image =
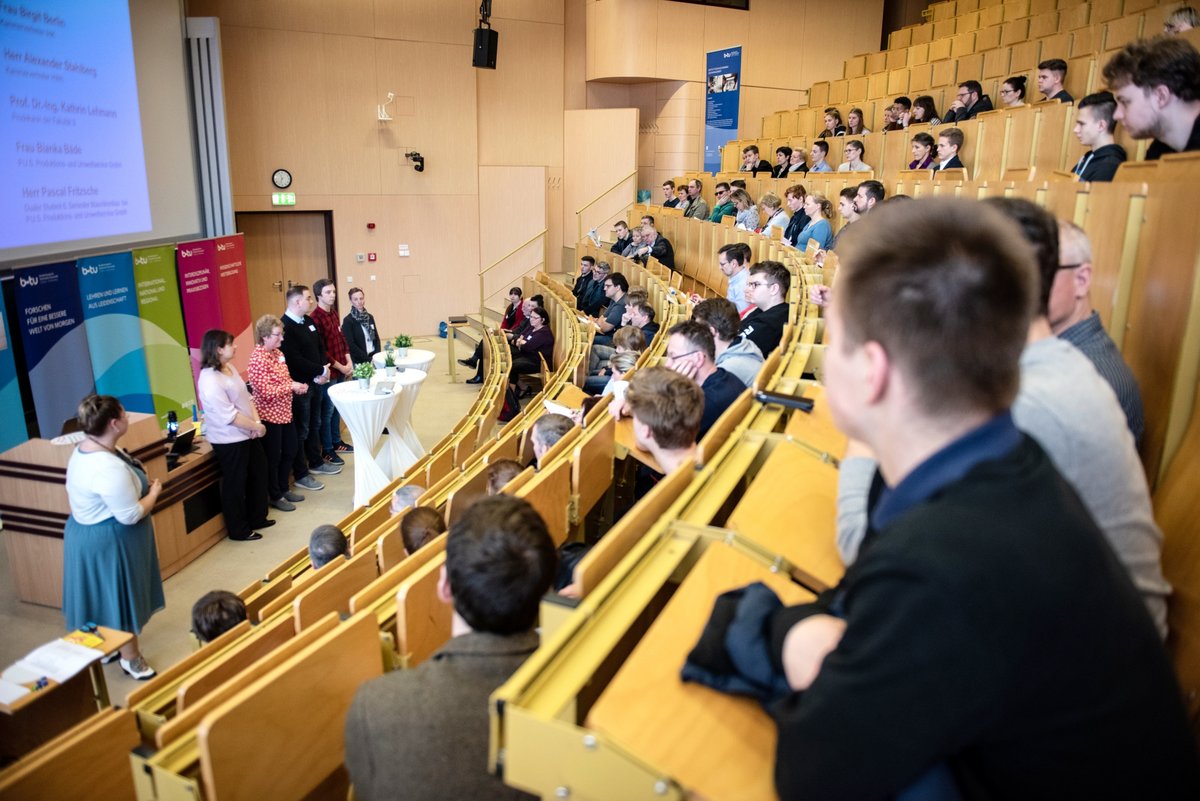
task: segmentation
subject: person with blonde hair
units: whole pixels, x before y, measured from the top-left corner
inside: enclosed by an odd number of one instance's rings
[[[1175,10],[1163,21],[1163,34],[1175,36],[1184,31],[1200,27],[1200,14],[1194,7],[1185,6]]]
[[[774,228],[787,229],[788,218],[782,207],[782,202],[778,196],[772,192],[768,192],[760,198],[760,205],[767,220],[760,231],[765,235],[770,235],[770,229]]]
[[[754,231],[758,229],[759,216],[757,207],[749,193],[745,189],[737,188],[730,194],[737,212],[735,221],[736,227],[746,230]]]
[[[292,395],[308,392],[308,383],[292,381],[285,358],[279,348],[283,340],[283,326],[279,318],[268,314],[260,317],[255,324],[256,347],[249,360],[248,375],[253,394],[254,405],[266,430],[262,440],[266,461],[267,498],[270,506],[281,511],[295,511],[295,503],[305,501],[305,495],[289,491],[289,477],[299,444],[292,414]],[[310,481],[318,487],[324,486],[309,477]]]
[[[833,208],[832,204],[825,196],[818,193],[811,193],[806,196],[804,210],[811,221],[801,231],[797,237],[794,246],[800,250],[806,249],[810,240],[816,240],[819,249],[827,249],[833,235],[831,223]]]

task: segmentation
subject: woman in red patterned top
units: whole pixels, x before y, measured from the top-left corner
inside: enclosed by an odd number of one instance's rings
[[[268,495],[271,506],[282,511],[295,510],[294,502],[303,500],[303,495],[289,491],[289,473],[298,445],[295,428],[292,421],[292,395],[308,392],[307,384],[292,381],[283,355],[279,348],[283,340],[282,322],[274,315],[264,315],[257,320],[255,327],[257,345],[249,360],[248,371],[254,402],[266,431],[263,442],[267,457]]]

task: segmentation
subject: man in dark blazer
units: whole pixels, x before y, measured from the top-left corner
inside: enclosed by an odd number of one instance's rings
[[[959,85],[955,101],[950,106],[942,119],[943,122],[960,122],[974,118],[980,113],[993,110],[993,104],[989,96],[983,93],[981,84],[977,81],[968,80]]]
[[[360,287],[350,288],[348,295],[351,305],[351,311],[343,318],[342,331],[350,352],[352,362],[356,364],[370,362],[372,354],[381,350],[381,339],[373,316],[365,309],[365,293]]]
[[[939,132],[937,150],[939,162],[933,168],[935,172],[947,169],[965,169],[965,166],[958,156],[959,151],[965,140],[962,130],[955,128],[951,128]]]
[[[523,499],[498,494],[475,502],[449,530],[438,595],[442,602],[453,605],[452,639],[416,669],[395,671],[360,686],[347,715],[345,730],[346,765],[359,801],[397,798],[521,799],[534,797],[504,785],[499,778],[488,773],[489,696],[539,647],[536,629],[540,599],[555,578],[556,551],[541,516]]]

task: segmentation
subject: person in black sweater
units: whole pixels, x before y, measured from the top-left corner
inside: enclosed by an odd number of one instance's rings
[[[1104,91],[1085,96],[1078,104],[1074,132],[1080,143],[1091,149],[1081,157],[1073,170],[1080,180],[1101,182],[1112,181],[1117,168],[1128,159],[1125,149],[1114,142],[1116,100],[1110,92]]]
[[[312,490],[318,490],[324,487],[308,473],[332,475],[341,472],[340,468],[324,462],[319,435],[319,425],[321,410],[321,393],[316,389],[330,380],[330,371],[323,344],[315,323],[308,314],[316,304],[310,288],[303,285],[296,285],[288,289],[286,295],[287,309],[281,317],[284,337],[280,349],[285,357],[292,381],[309,384],[309,391],[302,394],[292,394],[293,420],[299,445],[293,465],[293,473],[297,486]]]
[[[381,349],[381,339],[373,316],[365,309],[365,293],[360,287],[352,287],[347,294],[351,304],[351,311],[343,318],[342,331],[348,346],[352,362],[356,364],[370,362],[372,355]]]
[[[761,663],[786,677],[786,686],[772,685],[766,701],[779,730],[774,780],[780,798],[890,798],[904,791],[968,799],[1188,799],[1200,797],[1200,768],[1170,661],[1136,588],[1078,497],[1036,442],[1016,428],[1008,411],[1019,386],[1019,363],[1038,292],[1034,265],[1019,228],[984,204],[946,197],[880,207],[841,242],[838,286],[827,311],[826,392],[835,423],[853,440],[872,450],[880,464],[863,548],[838,585],[810,604],[766,611],[756,649]]]
[[[740,333],[755,343],[765,357],[779,346],[789,316],[790,306],[787,301],[790,285],[790,274],[781,263],[773,261],[762,261],[751,266],[747,283],[747,298],[757,307],[743,318]]]

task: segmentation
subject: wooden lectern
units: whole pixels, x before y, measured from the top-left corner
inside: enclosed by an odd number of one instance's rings
[[[21,601],[61,608],[63,564],[63,531],[70,512],[65,486],[67,465],[75,446],[72,441],[56,444],[59,440],[32,439],[0,454],[0,513],[13,582]],[[163,490],[152,514],[162,577],[173,575],[225,536],[224,521],[220,511],[219,472],[208,443],[200,441],[194,452],[180,458],[176,467],[168,471],[166,455],[170,446],[154,415],[129,412],[130,426],[120,445],[145,464],[149,478],[162,480]]]

